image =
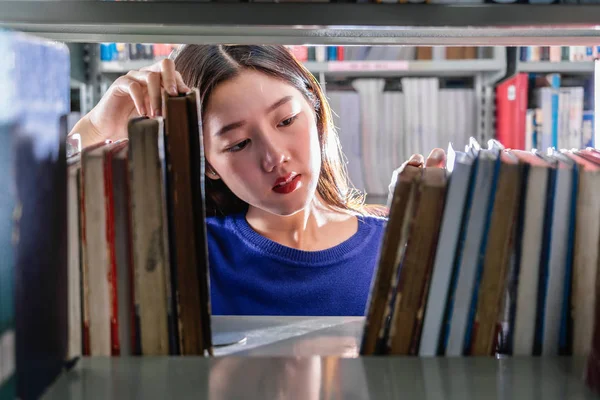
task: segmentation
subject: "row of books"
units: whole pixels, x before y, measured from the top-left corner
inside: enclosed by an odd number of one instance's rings
[[[598,58],[600,48],[597,46],[531,46],[520,47],[520,61],[527,62],[550,61],[550,62],[573,61],[592,61]]]
[[[129,121],[129,140],[103,143],[85,149],[69,158],[68,176],[69,288],[69,353],[72,358],[81,355],[101,356],[120,355],[212,355],[207,251],[204,212],[201,136],[199,128],[197,90],[185,96],[172,97],[163,94],[164,118],[151,119],[142,118]]]
[[[485,150],[473,139],[463,152],[449,148],[447,169],[406,166],[395,175],[395,189],[388,202],[389,216],[370,297],[361,354],[488,356],[496,354],[529,355],[591,355],[593,341],[600,333],[600,297],[597,291],[600,243],[600,152],[594,149],[543,152],[505,149],[493,139]]]
[[[402,90],[385,90],[386,82],[382,79],[356,79],[352,81],[352,90],[327,90],[327,96],[331,106],[343,153],[346,158],[350,179],[356,188],[385,201],[388,191],[389,180],[392,172],[414,153],[424,153],[435,147],[445,146],[445,143],[452,142],[459,146],[468,145],[469,137],[476,135],[476,97],[474,89],[456,88],[441,88],[437,78],[403,78],[401,82]]]
[[[507,147],[515,149],[538,148],[576,148],[595,147],[593,100],[593,82],[591,78],[570,80],[558,74],[533,74],[519,73],[500,82],[496,87],[496,138]]]
[[[315,61],[319,62],[332,61],[379,61],[410,60],[450,60],[473,59],[484,58],[488,55],[484,48],[470,47],[441,47],[387,46],[287,46],[300,62]]]
[[[153,61],[168,57],[172,51],[178,47],[178,45],[172,44],[157,44],[123,43],[100,43],[100,61],[119,61],[144,60]]]

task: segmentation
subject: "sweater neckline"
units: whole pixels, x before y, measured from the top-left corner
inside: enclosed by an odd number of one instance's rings
[[[357,231],[350,237],[344,241],[330,248],[322,250],[310,251],[295,249],[278,243],[261,235],[252,228],[247,221],[245,216],[245,212],[236,215],[234,219],[235,226],[240,232],[243,240],[253,246],[260,252],[264,254],[288,263],[294,263],[301,264],[308,267],[329,265],[333,262],[338,262],[343,259],[354,256],[358,252],[362,251],[365,246],[369,244],[369,239],[373,234],[375,230],[373,225],[365,222],[363,216],[357,216],[358,224]]]

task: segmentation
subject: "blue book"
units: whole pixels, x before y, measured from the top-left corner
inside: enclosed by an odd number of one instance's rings
[[[66,117],[70,107],[69,71],[70,63],[68,48],[64,45],[39,39],[23,34],[0,30],[0,53],[9,61],[0,64],[0,139],[3,144],[0,148],[0,218],[0,342],[1,371],[0,399],[37,398],[63,369],[67,350],[67,272],[66,153],[65,149]]]
[[[552,137],[551,147],[558,148],[558,135],[559,129],[558,125],[559,101],[559,94],[561,82],[561,76],[558,74],[549,74],[547,77],[549,84],[552,89],[552,95],[551,128],[551,139]]]
[[[595,143],[594,120],[594,110],[590,111],[584,111],[583,116],[582,132],[583,140],[583,148],[590,147],[595,147]]]

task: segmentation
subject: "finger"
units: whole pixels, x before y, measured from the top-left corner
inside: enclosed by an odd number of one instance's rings
[[[147,87],[150,104],[151,117],[162,116],[161,109],[162,98],[161,89],[161,77],[160,73],[154,72],[149,72],[147,76]]]
[[[437,167],[441,168],[445,167],[446,157],[444,150],[439,148],[434,148],[429,155],[425,164],[425,167]]]
[[[406,163],[408,165],[410,165],[418,167],[423,165],[424,163],[424,159],[422,155],[420,154],[413,154],[410,158]]]
[[[116,81],[117,85],[117,89],[129,95],[132,99],[139,115],[143,115],[144,116],[148,115],[148,110],[146,106],[145,101],[146,94],[144,88],[141,83],[134,79],[125,76],[120,78]]]
[[[186,93],[191,91],[191,89],[185,84],[181,75],[177,70],[176,73],[176,82],[179,93]]]
[[[162,85],[168,93],[174,96],[178,95],[178,89],[176,79],[176,73],[174,61],[169,59],[165,59],[161,61],[161,69]]]

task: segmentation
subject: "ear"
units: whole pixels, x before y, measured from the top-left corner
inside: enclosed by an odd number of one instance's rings
[[[206,169],[205,173],[208,178],[214,180],[219,180],[220,178],[220,176],[218,174],[209,163],[206,163]]]

